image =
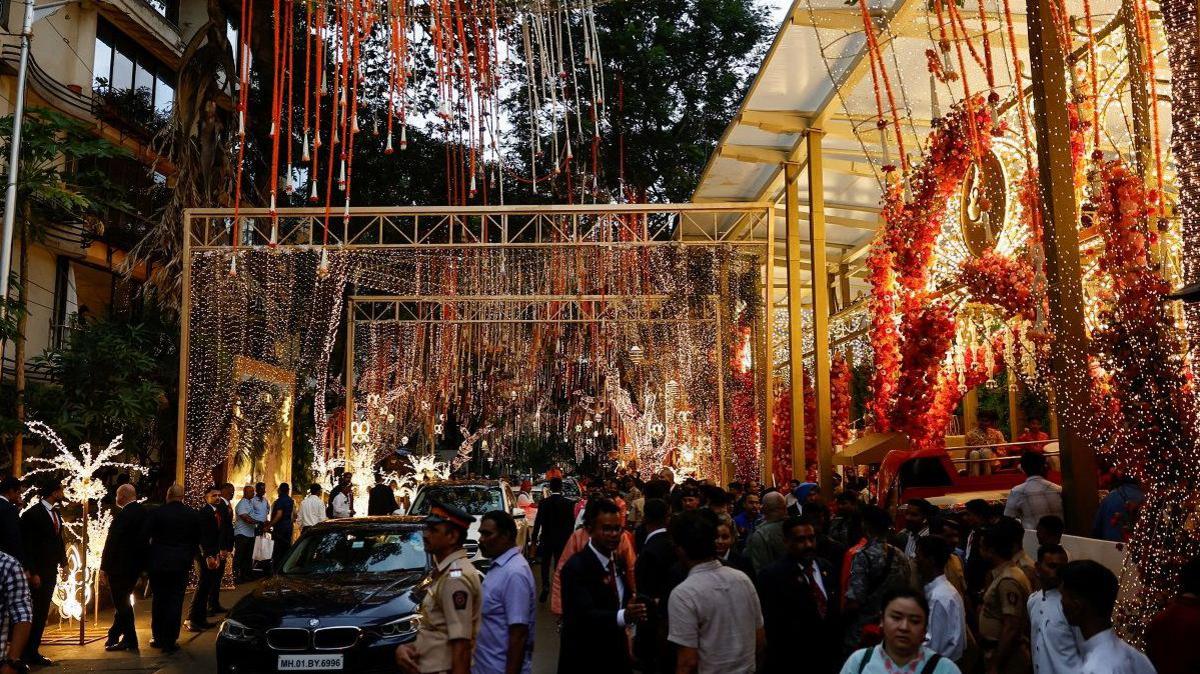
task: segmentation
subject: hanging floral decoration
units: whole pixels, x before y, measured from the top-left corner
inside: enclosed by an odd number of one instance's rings
[[[990,151],[992,134],[1001,132],[982,96],[965,98],[940,120],[930,138],[925,161],[910,174],[906,192],[904,181],[893,179],[885,193],[882,211],[884,226],[867,260],[871,285],[872,340],[875,356],[872,409],[876,430],[905,432],[920,444],[920,438],[938,438],[942,428],[930,428],[922,416],[929,411],[940,387],[950,379],[939,372],[955,333],[954,313],[944,301],[930,301],[929,282],[935,244],[955,192],[960,189],[969,169],[982,153]]]
[[[1151,252],[1158,235],[1151,223],[1158,217],[1158,203],[1148,195],[1143,178],[1132,173],[1118,160],[1095,166],[1090,197],[1104,244],[1098,266],[1109,286],[1100,298],[1099,326],[1092,334],[1095,422],[1096,437],[1090,439],[1120,470],[1140,481],[1147,495],[1127,549],[1122,593],[1114,621],[1134,643],[1141,643],[1146,625],[1176,592],[1178,568],[1200,550],[1200,506],[1196,495],[1200,484],[1200,438],[1197,431],[1196,390],[1182,330],[1165,297],[1170,288]]]
[[[774,454],[772,472],[776,484],[784,484],[792,478],[791,433],[793,419],[791,411],[792,391],[791,386],[783,387],[775,399],[774,416],[772,425]]]
[[[831,363],[831,418],[832,444],[836,447],[847,444],[851,438],[851,383],[852,377],[850,365],[844,353],[839,351],[834,353]]]
[[[1028,319],[1033,319],[1035,310],[1034,281],[1034,270],[1025,257],[1012,257],[1001,254],[992,249],[988,249],[978,256],[969,258],[962,263],[957,279],[966,289],[972,301],[997,306],[1001,311],[1001,316],[1006,320],[1019,316]]]

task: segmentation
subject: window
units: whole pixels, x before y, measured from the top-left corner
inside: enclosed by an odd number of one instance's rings
[[[325,532],[304,537],[297,543],[283,565],[282,574],[288,576],[346,574],[361,574],[424,571],[428,562],[421,531],[401,531],[343,530]]]
[[[144,49],[102,18],[98,24],[93,72],[95,85],[98,89],[102,80],[109,85],[105,93],[118,94],[132,93],[143,99],[147,112],[168,113],[173,105],[175,73]]]
[[[146,0],[146,4],[173,23],[178,23],[178,16],[179,4],[178,0]]]

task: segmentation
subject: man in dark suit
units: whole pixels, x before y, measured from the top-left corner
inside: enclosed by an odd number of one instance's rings
[[[787,553],[783,558],[763,569],[758,575],[757,582],[767,640],[764,674],[796,671],[799,656],[810,671],[820,674],[836,672],[842,663],[839,645],[842,638],[838,608],[839,603],[838,574],[827,560],[817,557],[817,528],[811,518],[792,516],[783,523],[783,532]]]
[[[191,602],[188,613],[187,629],[191,632],[201,632],[213,626],[207,620],[207,605],[211,598],[212,588],[220,584],[221,513],[217,507],[221,500],[220,489],[217,485],[211,485],[206,492],[206,504],[199,509],[200,548],[195,560],[198,583]]]
[[[138,639],[135,627],[135,614],[130,599],[139,576],[144,569],[148,548],[144,535],[146,509],[136,501],[136,488],[127,483],[118,487],[115,497],[115,505],[118,511],[114,517],[102,553],[101,570],[106,576],[115,613],[105,646],[106,651],[127,650],[139,650]]]
[[[549,481],[550,495],[539,504],[532,534],[540,560],[541,590],[539,601],[544,603],[549,595],[551,584],[550,579],[565,545],[574,530],[574,501],[564,496],[562,478],[555,477]]]
[[[0,551],[7,553],[18,561],[23,563],[24,557],[20,526],[20,479],[14,476],[6,476],[0,482]]]
[[[589,530],[590,542],[565,563],[561,572],[562,600],[563,610],[558,674],[631,674],[632,669],[624,626],[645,621],[647,606],[632,597],[632,589],[625,586],[624,573],[615,554],[622,532],[618,507],[610,499],[602,499],[594,505],[595,516]]]
[[[201,538],[199,518],[197,512],[183,503],[184,487],[176,482],[168,490],[166,503],[152,512],[146,520],[146,537],[150,542],[149,577],[153,593],[151,646],[172,654],[179,649],[177,642],[181,623],[183,604],[190,569],[199,551]]]
[[[20,521],[23,547],[25,556],[24,565],[30,577],[31,597],[33,612],[32,628],[23,659],[27,664],[45,666],[53,663],[41,655],[39,650],[57,580],[58,566],[67,563],[63,535],[63,521],[55,506],[63,500],[63,487],[58,481],[44,483],[39,490],[41,501],[24,512]]]
[[[209,616],[228,612],[220,603],[220,591],[226,568],[233,555],[234,544],[232,500],[234,496],[234,487],[232,483],[227,482],[221,485],[221,495],[216,506],[220,520],[220,540],[219,567],[217,571],[218,582],[212,584],[208,601],[208,607]]]
[[[368,513],[369,516],[380,516],[393,514],[398,507],[393,490],[388,484],[384,483],[382,476],[376,473],[376,484],[369,490]]]
[[[643,512],[646,537],[635,566],[635,575],[638,596],[646,602],[648,613],[646,623],[639,627],[634,643],[634,654],[640,665],[641,671],[647,674],[658,672],[672,674],[675,670],[671,649],[667,641],[667,602],[671,590],[682,578],[682,570],[679,565],[675,547],[667,530],[669,508],[665,500],[650,499],[645,502]]]

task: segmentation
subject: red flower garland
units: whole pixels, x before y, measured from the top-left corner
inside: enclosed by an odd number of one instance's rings
[[[772,426],[774,454],[772,470],[776,484],[785,484],[792,478],[792,464],[790,448],[791,444],[791,430],[793,418],[791,412],[791,387],[782,388],[775,400],[774,417]]]
[[[831,365],[831,393],[832,445],[837,446],[844,445],[850,440],[851,422],[851,371],[848,361],[841,352],[835,352]]]
[[[953,339],[954,323],[950,309],[943,304],[924,307],[935,243],[955,191],[959,189],[978,153],[990,150],[992,136],[996,128],[991,112],[981,96],[972,97],[955,106],[930,137],[927,158],[910,176],[911,196],[906,200],[903,183],[895,180],[886,190],[882,212],[885,225],[867,261],[872,289],[870,304],[872,312],[871,340],[875,358],[871,408],[876,429],[935,435],[940,429],[923,428],[920,421],[938,396],[939,387],[947,385],[939,371],[941,360]],[[895,316],[904,316],[904,330],[896,330]]]
[[[1027,318],[1033,318],[1036,305],[1033,291],[1034,283],[1034,272],[1026,257],[1017,258],[1001,255],[992,248],[977,257],[971,257],[964,261],[958,273],[958,281],[965,286],[973,301],[995,305],[1003,310],[1003,318],[1008,319],[1018,315]]]

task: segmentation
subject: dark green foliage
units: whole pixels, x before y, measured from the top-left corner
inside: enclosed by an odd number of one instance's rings
[[[106,443],[118,434],[125,435],[125,448],[147,461],[156,444],[173,444],[174,419],[168,408],[168,396],[175,399],[178,361],[177,326],[163,320],[159,314],[150,314],[136,321],[107,318],[77,322],[61,348],[48,352],[33,362],[43,368],[58,386],[35,402],[31,418],[37,418],[51,425],[69,442]]]

